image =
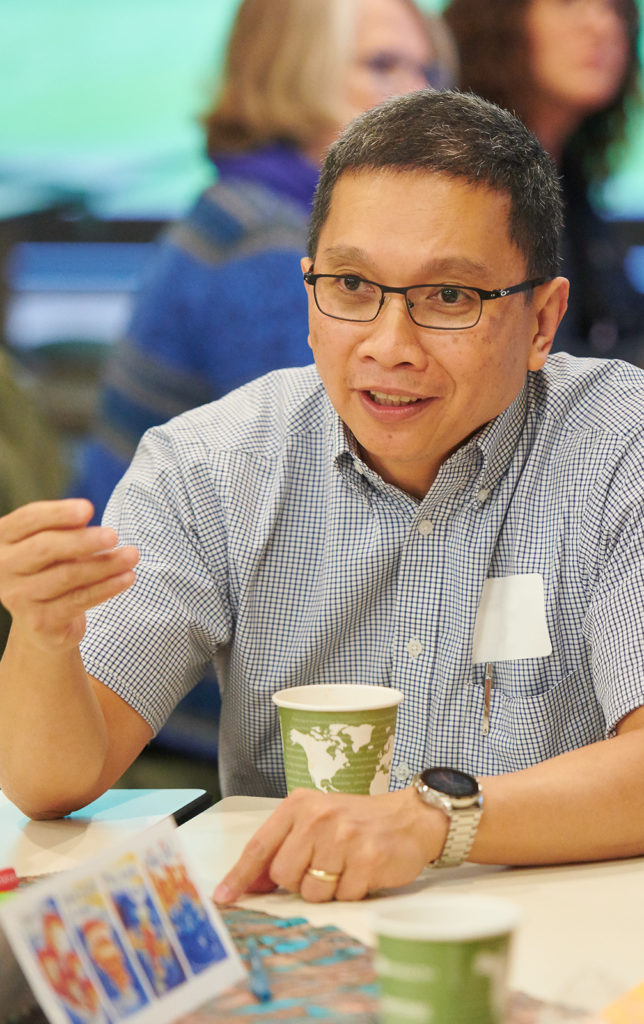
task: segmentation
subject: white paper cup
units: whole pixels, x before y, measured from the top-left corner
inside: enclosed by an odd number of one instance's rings
[[[512,937],[519,920],[518,908],[507,900],[479,895],[429,894],[414,899],[382,904],[372,915],[372,928],[377,941],[376,968],[380,984],[381,1024],[504,1024],[507,1019],[508,971]]]
[[[398,690],[381,686],[342,684],[320,684],[289,688],[276,692],[272,698],[279,711],[287,787],[289,792],[298,787],[317,789],[322,791],[361,794],[387,793],[393,754],[397,708],[404,695]]]

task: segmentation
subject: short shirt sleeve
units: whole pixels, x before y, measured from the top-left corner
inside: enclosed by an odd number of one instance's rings
[[[592,670],[594,686],[605,713],[607,736],[614,735],[616,726],[626,714],[644,704],[644,443],[637,437],[626,449],[617,466],[611,470],[610,486],[597,488],[595,501],[590,503],[584,532],[589,549],[594,544],[590,571],[594,579],[593,592],[584,623],[584,633],[591,646]]]
[[[121,543],[137,545],[140,554],[136,582],[128,591],[90,611],[81,651],[86,669],[130,704],[157,733],[181,698],[200,680],[219,647],[229,642],[233,626],[227,584],[226,527],[217,499],[216,474],[205,453],[203,459],[191,457],[198,446],[193,440],[190,458],[181,457],[180,444],[160,429],[146,433],[130,469],[116,489],[106,511],[104,522],[116,529]]]

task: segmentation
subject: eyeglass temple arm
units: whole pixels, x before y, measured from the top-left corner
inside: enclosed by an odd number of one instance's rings
[[[482,299],[487,300],[495,299],[501,297],[522,292],[538,286],[544,283],[547,279],[543,277],[526,281],[517,285],[506,288],[488,291],[481,289],[475,289]]]

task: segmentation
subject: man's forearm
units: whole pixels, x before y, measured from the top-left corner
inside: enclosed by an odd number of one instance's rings
[[[640,784],[644,774],[644,732],[638,728],[622,732],[615,738],[575,750],[516,773],[480,779],[484,797],[484,810],[470,860],[481,863],[518,864],[541,864],[619,858],[644,854],[644,787]]]
[[[104,718],[89,677],[84,668],[78,648],[47,654],[37,649],[31,649],[11,635],[0,666],[0,785],[8,797],[27,814],[34,817],[56,816],[85,803],[103,770],[107,748],[107,732]]]

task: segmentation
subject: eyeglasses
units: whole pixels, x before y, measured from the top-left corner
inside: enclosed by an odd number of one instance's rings
[[[304,281],[313,287],[316,306],[323,314],[336,319],[355,322],[369,322],[375,320],[383,306],[385,295],[391,293],[403,295],[408,313],[413,322],[419,326],[439,330],[461,330],[475,327],[481,318],[483,302],[526,291],[546,282],[546,278],[531,279],[510,287],[490,290],[443,283],[398,287],[387,286],[352,275],[315,274],[310,271],[303,274]]]

